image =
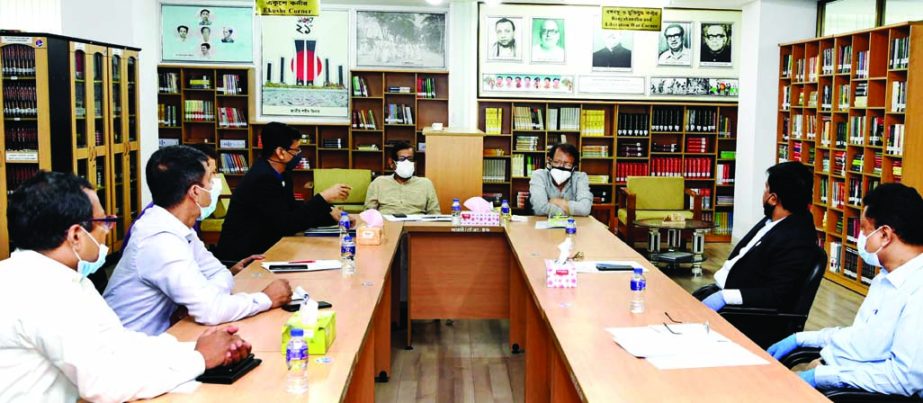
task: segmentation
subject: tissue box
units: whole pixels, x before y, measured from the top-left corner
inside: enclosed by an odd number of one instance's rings
[[[359,245],[371,245],[373,246],[382,244],[382,227],[370,227],[362,225],[357,228],[356,235],[356,243]]]
[[[547,259],[545,260],[546,270],[546,287],[551,288],[575,288],[577,285],[577,272],[573,262],[569,261],[560,265],[553,260]]]
[[[460,225],[465,226],[500,226],[500,214],[496,212],[482,212],[463,211],[460,216]]]
[[[336,335],[336,316],[335,311],[329,310],[323,310],[318,312],[318,318],[316,327],[304,327],[301,321],[300,312],[295,312],[288,320],[283,328],[281,348],[282,355],[285,354],[287,344],[290,339],[290,330],[293,328],[304,328],[306,341],[308,345],[308,353],[311,355],[325,355],[335,339]]]

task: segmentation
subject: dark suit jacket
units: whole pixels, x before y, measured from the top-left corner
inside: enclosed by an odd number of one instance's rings
[[[610,51],[608,48],[604,48],[593,53],[593,59],[592,63],[593,67],[614,67],[631,68],[631,52],[621,46],[617,46]]]
[[[792,310],[797,300],[798,294],[816,260],[817,238],[812,216],[806,212],[791,215],[780,222],[762,237],[756,245],[733,266],[725,283],[725,289],[740,289],[744,306],[774,308],[787,312]],[[764,218],[752,228],[749,232],[736,246],[727,259],[733,259],[739,252],[755,235],[769,218]]]
[[[304,203],[294,200],[293,183],[289,173],[283,174],[284,186],[277,173],[265,159],[259,159],[247,173],[233,192],[228,212],[223,224],[216,255],[221,260],[236,261],[253,254],[263,253],[277,242],[284,236],[289,236],[311,227],[337,224],[330,214],[331,206],[319,194]]]
[[[704,42],[701,46],[701,51],[700,62],[724,62],[728,63],[731,62],[731,47],[727,46],[718,52],[713,52]]]

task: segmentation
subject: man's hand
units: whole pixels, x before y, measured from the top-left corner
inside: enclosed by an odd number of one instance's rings
[[[250,353],[252,346],[248,343],[236,335],[238,328],[234,326],[228,326],[223,328],[211,327],[201,334],[197,340],[195,350],[204,356],[206,369],[214,368],[218,366],[231,364],[246,358]]]
[[[726,304],[722,291],[717,291],[703,300],[702,302],[711,309],[716,312],[721,310]]]
[[[271,308],[276,308],[288,303],[291,302],[292,290],[288,280],[282,279],[275,280],[261,291],[270,298],[272,302]]]
[[[233,276],[238,273],[255,260],[261,260],[265,258],[263,255],[252,255],[245,258],[229,268]]]
[[[348,185],[342,184],[336,184],[321,192],[320,191],[320,195],[329,203],[335,200],[344,200],[348,197],[350,192],[352,188]]]
[[[560,208],[564,213],[569,215],[569,202],[562,198],[553,198],[549,200],[549,203],[554,205]]]
[[[783,358],[801,345],[798,342],[795,334],[792,334],[784,339],[770,346],[766,351],[771,355],[777,360],[779,360]]]

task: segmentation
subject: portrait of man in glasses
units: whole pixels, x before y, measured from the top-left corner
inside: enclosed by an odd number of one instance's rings
[[[689,22],[664,22],[662,33],[659,43],[659,50],[658,65],[691,66],[692,57],[691,44],[691,32],[692,24]]]
[[[732,62],[732,43],[731,39],[732,29],[732,25],[725,23],[701,23],[702,33],[700,55],[700,66],[731,66]]]
[[[532,37],[531,62],[556,63],[563,63],[565,59],[564,39],[565,35],[565,25],[563,19],[532,18]]]

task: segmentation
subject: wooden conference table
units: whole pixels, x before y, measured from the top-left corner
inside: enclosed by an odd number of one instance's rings
[[[577,250],[582,251],[586,260],[636,260],[648,267],[645,314],[629,313],[628,273],[579,274],[577,289],[546,289],[544,259],[554,257],[564,234],[559,230],[534,230],[535,218],[531,216],[527,222],[510,224],[508,228],[453,228],[446,223],[385,223],[383,245],[358,247],[356,276],[344,279],[339,271],[273,275],[255,264],[238,274],[235,291],[258,291],[278,275],[306,289],[314,298],[331,302],[337,314],[337,338],[323,363],[311,356],[308,397],[289,394],[285,389],[286,367],[280,349],[282,326],[289,314],[279,308],[235,323],[264,363],[232,385],[203,385],[193,394],[171,393],[159,399],[174,401],[330,401],[373,402],[375,376],[390,374],[392,302],[392,283],[399,270],[391,270],[403,232],[408,238],[408,319],[450,319],[499,318],[511,320],[509,341],[514,351],[525,350],[525,398],[526,402],[695,401],[827,401],[821,395],[657,269],[591,217],[578,219]],[[633,357],[616,344],[604,328],[656,324],[666,321],[665,311],[676,320],[701,323],[707,320],[713,329],[770,361],[769,365],[660,371],[644,360]],[[266,252],[267,261],[336,258],[337,238],[287,237]],[[187,318],[168,331],[182,341],[192,341],[205,329]]]

